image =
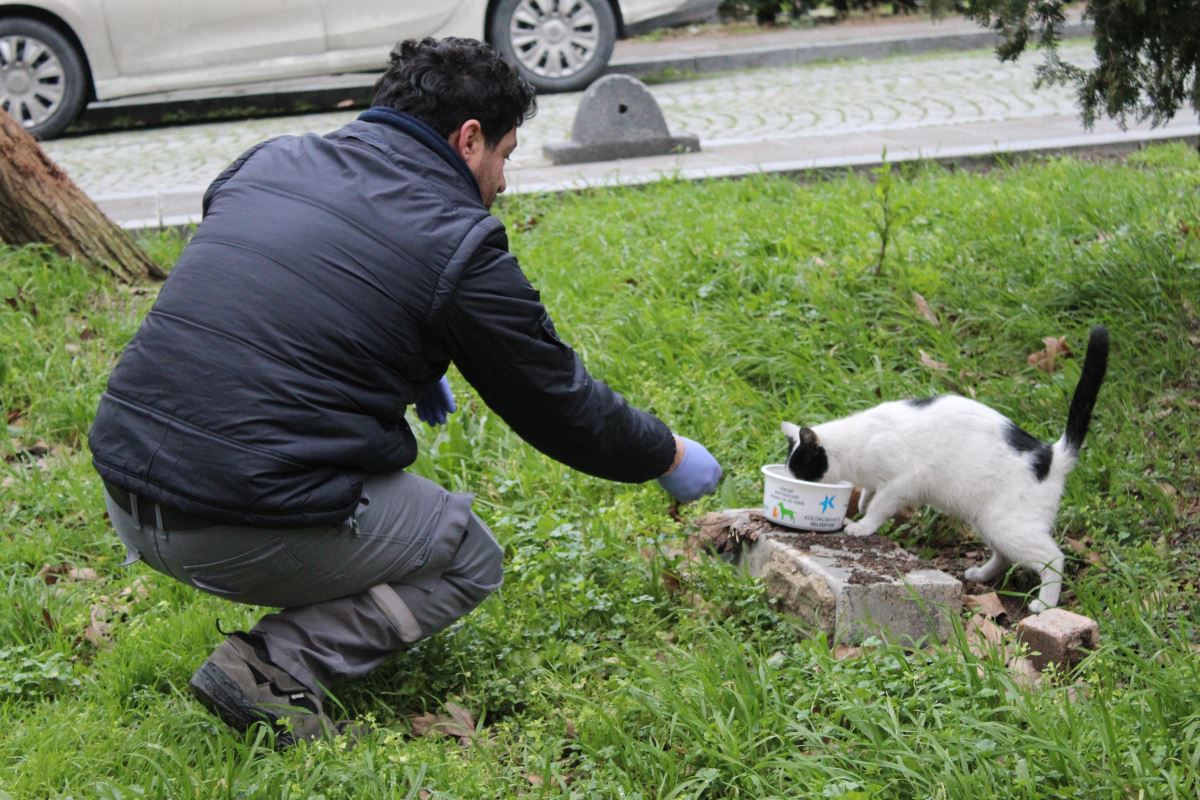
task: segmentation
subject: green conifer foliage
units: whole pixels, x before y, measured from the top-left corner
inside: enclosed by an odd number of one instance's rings
[[[1093,20],[1096,62],[1086,68],[1061,60],[1056,46],[1065,20],[1063,0],[973,0],[965,7],[956,0],[926,0],[935,16],[955,8],[1004,37],[996,51],[1002,60],[1013,60],[1022,54],[1033,37],[1043,47],[1045,60],[1039,68],[1039,78],[1046,82],[1073,85],[1077,88],[1082,120],[1090,128],[1100,113],[1125,124],[1129,116],[1161,125],[1187,104],[1200,115],[1200,0],[1087,0],[1084,18]]]

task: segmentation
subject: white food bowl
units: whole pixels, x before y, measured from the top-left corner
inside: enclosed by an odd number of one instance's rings
[[[803,481],[792,477],[785,464],[770,464],[762,467],[764,482],[763,514],[776,524],[799,529],[826,532],[836,531],[843,528],[848,503],[853,487],[851,483],[828,484]]]

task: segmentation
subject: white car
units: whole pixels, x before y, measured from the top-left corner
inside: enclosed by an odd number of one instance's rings
[[[390,48],[401,39],[425,37],[464,36],[491,41],[542,92],[582,89],[603,72],[616,39],[635,31],[709,15],[722,0],[25,0],[16,4],[0,0],[0,106],[41,139],[57,136],[81,113],[88,102],[174,90],[212,87],[301,76],[384,70]]]

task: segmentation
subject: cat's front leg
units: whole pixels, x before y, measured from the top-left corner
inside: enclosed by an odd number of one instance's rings
[[[870,501],[874,491],[868,487],[862,487],[858,501],[858,509],[861,515],[867,512]]]
[[[859,520],[845,523],[844,533],[853,536],[868,536],[874,534],[882,524],[893,516],[907,503],[903,487],[898,487],[894,483],[879,487],[869,498],[869,509]]]

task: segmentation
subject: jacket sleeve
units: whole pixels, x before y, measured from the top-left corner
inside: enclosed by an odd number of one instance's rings
[[[629,405],[622,396],[589,374],[573,350],[559,338],[537,291],[528,283],[515,258],[505,248],[486,245],[477,249],[463,271],[439,321],[439,336],[446,353],[484,400],[521,438],[550,457],[577,470],[606,479],[634,483],[656,478],[668,469],[676,453],[672,433],[656,416]]]

